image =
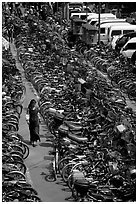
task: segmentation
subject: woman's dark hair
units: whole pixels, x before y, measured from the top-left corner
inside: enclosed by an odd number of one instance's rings
[[[34,100],[33,98],[30,102],[28,107],[29,109],[32,108],[33,104],[37,103],[36,102],[35,98]]]

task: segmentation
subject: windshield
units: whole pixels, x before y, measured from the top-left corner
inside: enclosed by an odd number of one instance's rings
[[[135,50],[136,48],[136,43],[135,42],[133,43],[128,43],[126,47],[127,50]]]
[[[101,28],[100,31],[101,34],[105,34],[105,28]]]
[[[134,32],[134,30],[123,30],[123,34],[128,34],[126,33]]]
[[[120,35],[121,35],[121,30],[113,30],[111,34],[111,36]]]

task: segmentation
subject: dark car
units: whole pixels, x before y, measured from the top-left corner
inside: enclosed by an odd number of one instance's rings
[[[120,52],[121,49],[128,41],[129,40],[134,37],[136,37],[136,32],[131,32],[126,34],[125,34],[116,41],[116,43],[115,50],[119,52]]]

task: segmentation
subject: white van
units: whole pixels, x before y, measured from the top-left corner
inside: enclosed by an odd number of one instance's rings
[[[130,25],[132,24],[126,25],[121,25],[117,24],[119,25],[113,25],[108,28],[108,40],[110,43],[113,36],[122,35],[126,34],[130,32],[136,32],[136,25]]]
[[[122,21],[118,22],[106,23],[101,24],[100,29],[100,41],[104,43],[105,44],[109,43],[108,42],[109,34],[109,28],[112,26],[116,26],[114,25],[118,26],[117,25],[119,26],[120,24],[121,27],[125,25],[127,26],[131,25],[130,24],[126,22],[120,22]]]
[[[89,15],[89,14],[93,14],[92,13],[88,13],[81,11],[83,12],[76,12],[78,13],[74,12],[71,12],[70,18],[77,17],[83,20],[86,20]],[[95,14],[95,13],[94,12],[94,14]]]
[[[111,13],[102,13],[101,12],[100,17],[101,20],[106,19],[104,20],[111,19],[116,19],[116,15],[115,15]],[[99,14],[97,13],[94,14],[94,15],[90,13],[87,19],[89,22],[91,19],[95,19],[93,18],[98,19],[99,18]]]
[[[104,18],[104,20],[100,20],[100,27],[102,24],[109,23],[115,23],[113,22],[117,23],[120,22],[118,23],[123,22],[121,23],[126,22],[127,22],[126,19],[121,19],[118,18],[114,19],[109,19],[105,20]],[[93,25],[98,27],[99,26],[99,22],[98,21],[94,24]],[[90,22],[89,21],[89,23],[90,23]]]
[[[131,59],[131,58],[133,54],[136,50],[136,37],[132,38],[131,38],[123,47],[120,52],[124,57]]]

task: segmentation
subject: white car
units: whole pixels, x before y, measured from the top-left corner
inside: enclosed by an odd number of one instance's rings
[[[136,37],[132,38],[123,46],[123,47],[120,52],[124,57],[125,55],[125,57],[130,59],[135,51],[136,51]]]

